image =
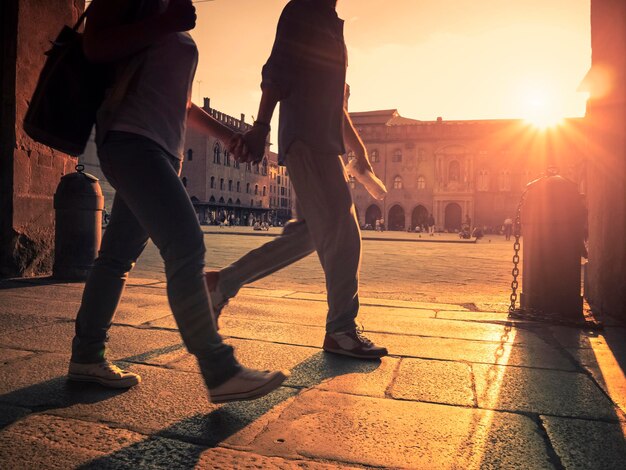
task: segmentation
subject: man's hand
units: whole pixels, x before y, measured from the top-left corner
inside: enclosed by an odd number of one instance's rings
[[[247,150],[246,152],[234,153],[236,159],[241,162],[259,163],[263,158],[265,153],[266,141],[269,130],[269,126],[258,125],[254,124],[253,127],[243,134],[244,149]]]
[[[159,20],[162,30],[168,32],[179,32],[188,31],[196,27],[196,11],[191,0],[170,0],[166,10],[160,15]]]

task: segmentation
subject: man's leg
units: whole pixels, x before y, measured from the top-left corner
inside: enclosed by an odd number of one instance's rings
[[[289,221],[285,226],[280,236],[262,246],[251,251],[227,267],[219,271],[219,292],[225,297],[222,301],[235,296],[241,287],[273,273],[305,257],[315,251],[305,219],[299,218]]]
[[[324,342],[325,351],[366,359],[376,359],[387,355],[387,349],[376,346],[357,329],[355,320],[359,307],[358,290],[361,249],[361,235],[348,184],[348,180],[342,160],[339,156],[316,154],[303,143],[295,142],[287,157],[287,166],[296,192],[299,198],[299,207],[307,224],[326,277],[327,298],[329,307],[326,326],[327,333]]]
[[[326,328],[329,333],[352,330],[356,327],[355,318],[359,310],[358,289],[358,276],[361,252],[361,236],[342,161],[339,156],[314,154],[303,142],[294,142],[287,156],[287,167],[299,201],[299,205],[325,273],[329,309]]]

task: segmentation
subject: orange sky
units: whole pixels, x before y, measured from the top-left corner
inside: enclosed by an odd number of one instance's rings
[[[355,111],[396,108],[406,117],[428,120],[441,116],[445,119],[479,119],[542,116],[583,116],[586,95],[575,91],[590,66],[590,41],[589,0],[339,0],[337,9],[341,17],[346,20],[345,35],[349,53],[348,81],[351,87],[350,110]],[[287,0],[217,0],[196,4],[199,20],[193,33],[200,50],[200,62],[194,85],[194,102],[201,103],[201,96],[209,96],[213,107],[236,116],[243,112],[249,117],[256,113],[259,96],[260,70],[270,51],[278,17]]]

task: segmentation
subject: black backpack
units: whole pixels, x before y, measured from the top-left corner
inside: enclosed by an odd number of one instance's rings
[[[45,53],[47,57],[31,100],[24,121],[24,130],[34,140],[70,155],[78,155],[83,153],[95,121],[97,111],[103,100],[108,81],[103,65],[90,63],[83,53],[82,42],[82,33],[78,31],[89,11],[91,4],[81,16],[73,28],[64,26],[49,51]]]

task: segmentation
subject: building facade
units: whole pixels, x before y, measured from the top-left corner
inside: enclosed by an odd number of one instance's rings
[[[570,119],[558,127],[540,130],[521,120],[485,120],[445,121],[439,117],[436,121],[420,121],[401,117],[396,110],[349,113],[366,146],[376,175],[385,183],[389,193],[382,202],[372,198],[362,186],[351,178],[350,183],[361,227],[375,227],[376,220],[383,219],[385,227],[392,230],[413,230],[426,224],[429,214],[433,214],[437,231],[458,232],[464,223],[494,231],[499,230],[505,218],[514,217],[522,194],[528,183],[546,173],[550,167],[556,167],[559,173],[576,181],[584,191],[585,144],[581,130],[582,119]]]
[[[269,150],[269,141],[263,160],[257,165],[238,163],[229,153],[224,143],[213,137],[208,137],[188,127],[185,142],[184,162],[182,167],[181,178],[190,196],[202,224],[216,224],[253,225],[256,221],[274,224],[283,223],[291,217],[291,187],[288,175],[285,175],[285,168],[278,165],[277,155]],[[235,131],[244,132],[250,128],[250,124],[245,123],[245,115],[238,119],[220,112],[210,107],[210,100],[205,97],[203,109],[212,116]]]

